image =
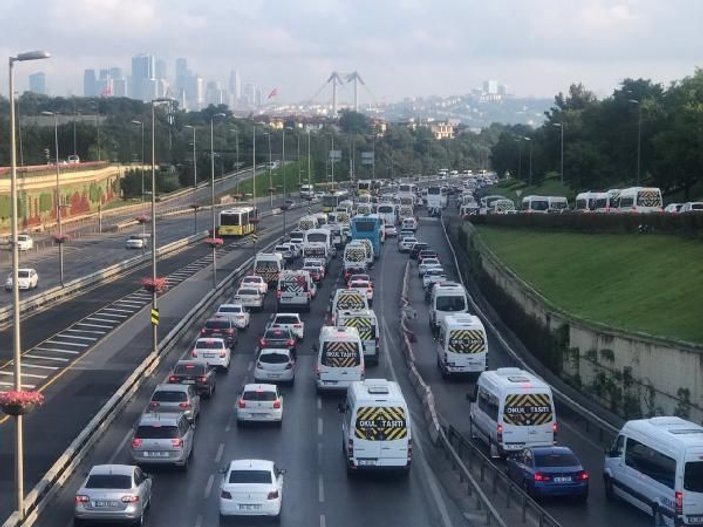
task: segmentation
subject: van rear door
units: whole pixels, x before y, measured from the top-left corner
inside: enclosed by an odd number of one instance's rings
[[[354,456],[359,466],[392,466],[405,465],[407,461],[408,427],[406,412],[402,406],[392,406],[363,406],[358,408],[353,434],[354,438]]]
[[[515,450],[530,446],[553,446],[555,415],[551,392],[520,392],[507,394],[503,402],[502,418],[503,422],[503,446],[505,450]]]
[[[685,464],[683,468],[683,515],[686,524],[689,525],[703,524],[703,449],[700,448],[688,449],[685,456]]]

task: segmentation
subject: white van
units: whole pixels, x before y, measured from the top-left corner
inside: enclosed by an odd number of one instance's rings
[[[316,384],[318,392],[324,390],[345,390],[355,381],[362,381],[364,377],[364,361],[363,346],[356,328],[346,327],[322,326],[317,349]]]
[[[253,272],[254,274],[262,277],[264,281],[270,284],[275,283],[278,279],[279,273],[284,270],[284,261],[283,256],[279,253],[265,253],[261,252],[256,254]]]
[[[350,243],[344,248],[343,261],[345,280],[348,275],[355,271],[364,272],[368,269],[367,252],[366,247],[361,244],[356,244]]]
[[[459,314],[468,312],[468,300],[466,292],[463,286],[457,283],[447,283],[445,284],[436,285],[433,289],[430,301],[429,314],[429,324],[433,334],[436,336],[439,329],[439,325],[445,316]]]
[[[313,229],[317,227],[317,218],[314,216],[308,215],[304,216],[298,220],[298,229],[302,231],[306,231],[310,229]]]
[[[365,364],[371,365],[372,364],[377,365],[379,361],[379,350],[380,352],[378,319],[374,311],[370,309],[364,309],[360,310],[341,310],[337,312],[337,318],[336,322],[340,326],[356,328],[362,341]]]
[[[330,229],[326,228],[315,228],[305,231],[304,236],[304,245],[310,243],[323,243],[327,246],[329,254],[333,257],[336,251],[332,242],[332,234]]]
[[[400,228],[403,230],[409,230],[415,232],[416,232],[418,227],[418,223],[416,219],[413,217],[406,217],[402,219],[402,220]]]
[[[580,193],[576,196],[575,205],[575,211],[584,213],[597,211],[595,210],[599,208],[603,208],[607,202],[608,196],[606,192],[594,192],[588,191],[586,192]]]
[[[347,473],[352,474],[362,470],[396,470],[408,474],[412,461],[412,427],[409,409],[398,383],[382,379],[369,379],[351,384],[347,391],[346,402],[340,405],[339,411],[344,414],[342,427],[343,451],[347,465]]]
[[[277,298],[277,311],[281,311],[285,307],[299,307],[308,312],[310,311],[311,303],[315,293],[315,285],[312,280],[310,272],[302,270],[284,270],[279,275],[276,294]]]
[[[314,185],[301,185],[300,188],[300,197],[303,199],[313,198],[315,192]]]
[[[618,203],[618,212],[644,213],[659,212],[663,212],[663,202],[660,189],[655,187],[633,187],[624,189],[620,193]]]
[[[470,431],[472,438],[478,438],[488,445],[491,457],[496,458],[527,447],[540,446],[554,446],[556,436],[557,424],[552,392],[550,386],[534,375],[518,368],[500,368],[483,372],[479,377],[474,392],[470,397]]]
[[[657,514],[667,520],[666,524],[678,526],[703,524],[703,426],[677,417],[662,416],[648,419],[632,420],[624,424],[612,446],[606,453],[604,467],[604,485],[607,498],[612,499],[618,497],[650,515]]]
[[[332,258],[331,256],[329,247],[326,243],[322,242],[304,242],[302,252],[303,250],[303,258],[319,258],[323,259],[328,266]]]
[[[336,290],[331,300],[330,311],[333,321],[336,325],[337,312],[345,310],[365,310],[370,309],[368,302],[368,298],[366,294],[356,289],[340,289],[342,288]]]
[[[549,199],[545,196],[534,195],[530,195],[522,198],[521,207],[522,212],[533,213],[549,213]]]
[[[392,225],[396,223],[396,213],[395,208],[392,204],[386,203],[382,203],[378,205],[376,212],[380,216],[385,220],[386,224]]]
[[[569,207],[569,203],[567,198],[563,196],[547,196],[548,204],[548,213],[561,213],[567,211]]]
[[[436,342],[437,356],[437,363],[443,377],[447,377],[452,374],[473,374],[478,375],[486,369],[488,349],[486,332],[482,323],[478,317],[468,314],[445,316],[439,326],[438,338]]]
[[[622,190],[619,189],[610,189],[605,192],[605,199],[596,199],[596,212],[601,213],[610,213],[618,211],[619,196]]]
[[[365,251],[367,267],[372,267],[375,259],[375,255],[372,242],[366,239],[352,239],[346,246],[350,246],[362,247]]]

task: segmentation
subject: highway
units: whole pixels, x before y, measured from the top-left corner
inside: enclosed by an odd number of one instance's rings
[[[197,428],[193,462],[186,474],[177,470],[155,468],[148,470],[155,478],[154,502],[147,522],[151,525],[193,525],[197,527],[218,525],[218,468],[235,458],[258,457],[272,459],[287,470],[281,524],[295,526],[374,526],[397,525],[446,527],[468,525],[462,514],[463,508],[453,498],[449,471],[435,458],[423,425],[421,407],[406,379],[404,361],[397,339],[398,323],[397,308],[401,285],[398,269],[400,261],[391,244],[372,272],[377,284],[375,308],[383,327],[381,365],[367,370],[367,377],[389,377],[399,381],[409,403],[415,424],[414,464],[409,478],[405,479],[392,475],[347,478],[341,451],[340,415],[336,412],[340,396],[316,394],[313,377],[314,359],[312,347],[326,313],[327,300],[335,287],[341,262],[334,261],[309,314],[303,314],[306,336],[299,348],[296,385],[284,388],[284,420],[282,428],[262,426],[238,428],[233,423],[233,410],[238,389],[251,378],[256,342],[275,303],[272,294],[268,295],[265,313],[253,314],[251,327],[241,335],[229,373],[219,375],[216,395],[205,403]],[[80,477],[71,478],[50,508],[51,514],[44,515],[36,525],[49,527],[70,525],[73,497],[84,471],[93,463],[130,461],[127,451],[130,427],[144,407],[151,387],[146,387],[99,442],[86,464],[78,470]],[[235,522],[240,526],[255,523],[247,520]],[[162,379],[166,371],[160,371],[155,379]]]
[[[617,525],[621,527],[635,527],[651,521],[647,516],[621,503],[612,503],[605,500],[602,482],[603,448],[579,431],[579,427],[558,415],[560,429],[557,441],[572,448],[590,474],[590,494],[588,502],[585,506],[562,500],[548,500],[543,502],[544,508],[565,526]],[[469,438],[468,409],[466,394],[472,390],[472,384],[466,380],[443,380],[437,366],[435,344],[428,326],[428,307],[425,301],[421,282],[418,278],[416,264],[411,264],[409,300],[418,317],[408,325],[418,337],[415,347],[418,368],[426,382],[430,385],[435,396],[438,411],[446,421],[459,430],[465,437]],[[437,251],[450,280],[458,280],[451,253],[437,218],[421,217],[418,239],[428,242]],[[487,327],[489,348],[488,369],[494,369],[504,366],[513,366],[508,354],[496,336]],[[399,260],[406,261],[407,255],[399,255]]]

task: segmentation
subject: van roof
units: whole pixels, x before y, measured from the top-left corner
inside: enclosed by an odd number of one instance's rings
[[[482,373],[479,378],[479,383],[483,382],[492,384],[500,388],[507,389],[540,389],[552,391],[550,386],[540,378],[529,372],[518,368],[508,367],[506,368],[499,368],[496,370],[487,370]]]
[[[466,313],[461,313],[463,314],[449,315],[445,316],[443,320],[447,326],[458,327],[472,327],[479,326],[483,329],[483,325],[481,321],[477,316]]]
[[[352,382],[349,388],[349,393],[353,395],[357,402],[362,404],[386,402],[391,401],[395,404],[401,402],[405,406],[405,400],[401,390],[397,382],[391,381],[384,379],[366,379],[363,381],[358,381]]]
[[[703,447],[703,426],[697,424],[674,416],[661,416],[647,419],[632,420],[627,422],[623,427],[622,432],[626,433],[636,431],[651,438],[655,439],[673,448],[694,447]]]
[[[352,327],[338,326],[322,326],[320,334],[320,339],[329,340],[348,340],[351,338],[355,340],[359,339],[358,329]]]

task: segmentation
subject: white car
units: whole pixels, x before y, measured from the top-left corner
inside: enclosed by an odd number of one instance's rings
[[[245,460],[233,460],[223,471],[223,476],[220,488],[219,508],[220,518],[224,519],[229,516],[262,516],[279,517],[282,506],[283,478],[285,471],[277,467],[272,461],[247,459]]]
[[[259,352],[254,372],[254,380],[257,382],[294,382],[296,365],[295,355],[290,349],[272,348],[264,348]]]
[[[273,422],[281,424],[283,417],[283,398],[275,384],[254,383],[245,385],[237,400],[236,415],[238,425],[244,422]]]
[[[434,268],[441,267],[441,264],[438,258],[424,258],[418,267],[418,274],[421,279],[426,271],[430,268]]]
[[[268,291],[268,285],[264,279],[260,276],[256,275],[250,275],[242,278],[240,283],[240,287],[253,288],[257,289],[261,295],[265,295]]]
[[[667,213],[678,213],[684,205],[681,203],[671,203],[665,207],[664,212]]]
[[[422,280],[423,288],[426,289],[431,286],[432,283],[437,282],[441,282],[446,281],[447,278],[444,269],[440,267],[429,269],[423,274]]]
[[[192,358],[206,362],[209,366],[218,368],[227,371],[229,367],[231,359],[231,351],[224,338],[198,338],[195,343],[191,353]]]
[[[246,286],[242,286],[237,291],[233,298],[233,303],[237,303],[247,308],[259,311],[263,309],[264,298],[258,289]]]
[[[703,202],[686,202],[680,207],[679,213],[698,212],[703,212]]]
[[[397,237],[398,235],[398,230],[395,225],[387,224],[385,227],[385,236],[388,238],[393,237]]]
[[[308,257],[304,259],[304,263],[303,266],[313,265],[320,266],[324,269],[326,270],[327,264],[325,258]]]
[[[289,329],[299,340],[303,340],[304,336],[304,323],[298,313],[277,313],[272,315],[267,328],[276,328]]]
[[[35,269],[31,268],[21,268],[17,270],[18,276],[18,290],[28,290],[38,288],[38,275]],[[11,291],[13,287],[13,282],[12,273],[6,278],[5,288],[7,291]]]
[[[294,243],[292,241],[290,242],[286,242],[279,245],[287,247],[290,249],[292,256],[293,259],[296,259],[301,256],[302,252],[302,244],[298,244]]]
[[[242,304],[221,304],[214,316],[221,316],[230,318],[237,329],[247,329],[250,324],[250,314]]]
[[[413,237],[404,237],[399,240],[398,246],[398,252],[409,252],[411,248],[414,244],[418,242],[417,238]]]
[[[281,254],[284,260],[288,261],[294,259],[293,251],[291,246],[287,244],[280,244],[275,246],[274,252]]]
[[[148,247],[148,238],[146,235],[138,234],[130,235],[127,239],[125,243],[125,249],[144,249]]]
[[[348,288],[352,289],[356,289],[366,294],[368,301],[369,305],[372,305],[373,301],[374,293],[374,289],[373,284],[369,280],[361,279],[351,279]]]
[[[31,236],[26,234],[19,234],[17,237],[17,246],[19,251],[27,251],[32,250],[34,246],[34,242]]]

